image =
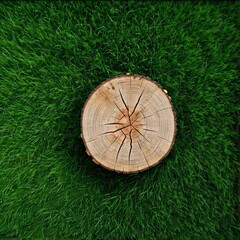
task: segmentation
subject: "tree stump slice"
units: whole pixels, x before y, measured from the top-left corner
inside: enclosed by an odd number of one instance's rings
[[[107,80],[97,87],[88,98],[82,110],[82,133],[81,135],[86,148],[86,152],[92,157],[94,162],[110,170],[125,173],[132,173],[142,171],[151,167],[159,163],[168,154],[172,147],[175,139],[176,131],[176,122],[175,113],[169,97],[166,90],[162,89],[157,83],[144,76],[127,74],[115,77]]]

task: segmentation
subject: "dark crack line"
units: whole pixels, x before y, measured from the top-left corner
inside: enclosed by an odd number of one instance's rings
[[[132,138],[131,134],[132,132],[132,128],[130,132],[129,131],[130,143],[130,148],[129,153],[128,160],[130,163],[130,159],[132,150]]]
[[[146,87],[147,86],[145,86],[141,94],[140,95],[138,100],[135,106],[133,111],[130,116],[133,114],[137,106],[138,105],[139,105],[140,100],[144,91],[145,91]],[[135,117],[135,121],[134,122],[136,121],[136,117],[138,116],[140,112],[142,112],[145,107],[149,105],[150,103],[150,102],[145,106],[144,105],[143,109],[141,109],[137,114]],[[150,98],[149,96],[148,100]]]
[[[147,106],[151,104],[151,101],[148,100],[153,96],[151,95],[154,95],[157,90],[159,89],[157,88],[156,88],[153,93],[146,99],[147,104],[139,111],[135,117],[135,119],[132,123],[132,124],[136,121],[137,117]],[[146,86],[145,88],[142,90],[145,90]]]
[[[116,118],[115,119],[120,120],[124,117],[123,115],[120,119],[114,116],[112,117]]]
[[[99,134],[102,135],[112,133],[114,133],[121,130],[130,126],[131,125],[126,125],[128,126],[125,126],[121,128],[117,129],[113,131],[103,132],[105,133]]]
[[[143,108],[140,112],[139,111],[135,117],[135,119],[132,123],[132,125],[135,121],[136,123],[137,117],[138,116],[141,111],[142,113]],[[140,119],[139,121],[141,121]]]
[[[123,119],[125,116],[126,115],[122,116],[119,120]]]
[[[125,115],[124,115],[120,118],[116,118],[118,117],[112,116],[116,119],[119,120],[119,121],[125,117]]]
[[[150,115],[147,116],[142,119],[145,119],[149,117],[153,116],[157,113],[164,110],[171,109],[171,107],[167,107],[169,108],[164,108],[157,111],[156,111]]]
[[[116,101],[113,101],[116,106],[118,109],[123,115],[124,117],[125,115],[123,112],[115,102]]]
[[[164,110],[171,109],[173,107],[169,107],[167,108],[163,108],[157,111],[156,110],[156,114],[158,112],[160,112]]]
[[[155,153],[160,146],[161,142],[161,141],[159,141],[159,142],[155,149],[154,150]],[[169,141],[165,139],[158,136],[160,138],[169,142]]]
[[[141,87],[143,82],[144,76],[143,75],[138,79],[141,80],[142,78],[141,85]]]
[[[101,135],[104,135],[102,134],[101,133],[100,137],[94,138],[88,141],[85,142],[87,143],[98,140],[101,138]],[[118,138],[118,137],[117,136],[117,138]]]
[[[142,129],[146,131],[157,132],[157,131],[150,129]],[[162,137],[158,136],[157,137],[162,139],[168,142],[172,142]]]
[[[133,116],[132,115],[135,111],[139,103],[145,89],[144,88],[138,99],[136,104],[135,105],[135,106],[132,112],[129,117]]]
[[[129,112],[129,108],[128,108],[126,103],[120,90],[119,88],[119,91],[122,101],[124,104],[128,112]]]
[[[132,125],[135,121],[136,123],[137,117],[148,105],[150,105],[151,102],[150,102],[146,105],[136,114],[135,119],[132,123]],[[140,121],[143,119],[138,120]]]
[[[154,114],[150,114],[152,115],[149,115],[145,117],[141,118],[144,119],[154,116]]]
[[[102,93],[109,101],[110,102],[112,103],[113,102],[118,109],[123,115],[124,117],[125,115],[123,112],[116,103],[116,102],[112,100],[102,91],[99,92]],[[120,90],[119,89],[119,91],[120,91]]]
[[[102,125],[102,126],[107,125],[126,125],[123,123],[111,122],[113,123],[107,123]]]
[[[139,124],[135,125],[135,127],[147,125],[145,124]]]
[[[131,126],[131,121],[129,113],[129,109],[124,99],[120,90],[119,88],[119,92],[122,100],[127,110],[128,114],[129,123]]]
[[[172,142],[162,137],[158,136],[157,137],[166,141],[170,143]]]
[[[115,163],[116,163],[121,149],[123,145],[126,138],[126,134],[124,134],[123,130],[122,133],[125,135],[124,138],[118,150]]]
[[[103,158],[104,155],[113,144],[117,139],[119,136],[119,134],[107,148],[103,153],[102,156]]]
[[[109,101],[110,103],[114,102],[112,103],[116,103],[110,99],[102,90],[99,90],[99,92],[103,94]]]
[[[132,127],[143,137],[144,137],[145,140],[149,142],[150,142],[142,133],[133,126]]]
[[[150,129],[146,129],[144,128],[145,131],[157,132],[157,131]]]
[[[88,141],[85,142],[88,143],[99,139],[100,137],[96,138],[94,138]]]

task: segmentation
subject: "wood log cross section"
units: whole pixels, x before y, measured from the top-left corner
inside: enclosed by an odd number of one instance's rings
[[[169,97],[166,90],[162,89],[157,83],[144,76],[126,74],[109,79],[98,86],[88,98],[83,108],[81,121],[82,133],[81,135],[86,148],[86,152],[92,157],[94,162],[110,170],[125,173],[132,173],[142,171],[151,167],[159,163],[168,154],[172,147],[175,139],[176,131],[176,122],[175,113]]]

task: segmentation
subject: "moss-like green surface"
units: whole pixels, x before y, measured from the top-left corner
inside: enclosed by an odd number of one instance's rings
[[[110,239],[237,239],[238,221],[236,206],[236,173],[237,169],[236,130],[238,105],[236,91],[240,89],[237,75],[237,58],[239,54],[239,30],[237,26],[237,11],[240,3],[148,2],[135,2],[121,3],[117,2],[83,3],[75,1],[50,3],[42,1],[32,2],[0,2],[0,62],[1,116],[0,201],[0,238],[24,238]],[[126,176],[110,172],[94,164],[86,154],[83,144],[79,138],[81,109],[90,92],[103,81],[112,76],[128,72],[149,76],[169,91],[176,111],[178,127],[176,142],[169,156],[157,167],[139,174]]]

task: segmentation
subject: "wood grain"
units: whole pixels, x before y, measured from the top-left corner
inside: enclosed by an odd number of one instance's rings
[[[126,173],[132,173],[142,171],[157,164],[168,154],[174,143],[176,132],[176,122],[175,113],[169,97],[166,90],[162,89],[157,83],[144,76],[128,74],[114,77],[108,80],[99,85],[87,100],[82,111],[81,125],[82,129],[82,138],[86,148],[87,153],[92,157],[94,162],[110,170]]]

